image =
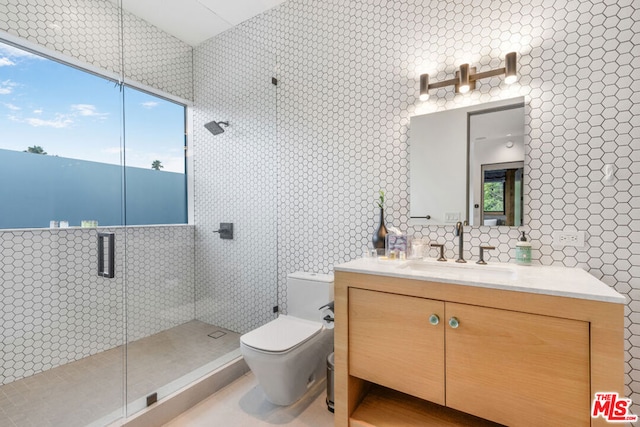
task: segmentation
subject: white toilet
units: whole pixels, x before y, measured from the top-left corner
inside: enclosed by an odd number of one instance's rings
[[[287,406],[301,398],[310,387],[326,375],[326,359],[333,350],[333,329],[326,326],[323,320],[324,315],[319,308],[333,301],[333,275],[298,272],[289,275],[287,279],[287,307],[288,315],[281,315],[276,319],[240,337],[242,355],[264,391],[269,401],[277,405]]]

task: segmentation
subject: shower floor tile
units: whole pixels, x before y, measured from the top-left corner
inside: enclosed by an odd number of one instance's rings
[[[0,387],[0,426],[7,427],[81,427],[118,412],[122,413],[124,375],[123,363],[125,356],[124,347],[118,347],[32,376]],[[239,348],[239,334],[202,322],[195,320],[130,343],[127,349],[127,401],[132,402],[151,394],[159,388],[230,352]],[[209,334],[220,337],[215,340]]]

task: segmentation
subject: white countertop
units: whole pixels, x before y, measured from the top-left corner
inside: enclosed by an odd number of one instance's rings
[[[459,264],[452,260],[441,262],[433,260],[415,260],[403,261],[381,260],[373,258],[362,258],[335,266],[335,271],[341,271],[438,282],[505,290],[593,300],[615,303],[626,303],[626,298],[609,286],[582,269],[552,266],[529,265],[525,266],[503,263],[489,263],[485,265],[478,265],[471,261],[465,264]]]

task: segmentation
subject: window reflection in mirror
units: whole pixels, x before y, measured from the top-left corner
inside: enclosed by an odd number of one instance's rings
[[[514,163],[482,165],[482,184],[481,223],[484,225],[497,225],[518,226],[522,225],[523,215],[522,205],[523,201],[522,187],[523,167],[523,162],[514,162]]]

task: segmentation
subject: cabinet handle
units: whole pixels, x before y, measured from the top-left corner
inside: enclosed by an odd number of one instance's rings
[[[449,320],[449,326],[454,329],[458,328],[459,326],[459,320],[455,317],[451,317]]]
[[[438,315],[436,314],[432,314],[429,318],[429,323],[432,325],[438,325],[440,320]]]

